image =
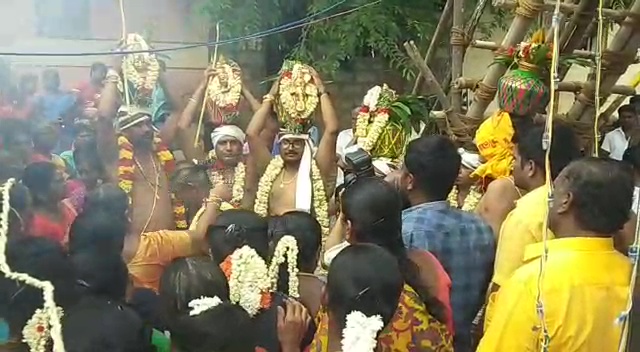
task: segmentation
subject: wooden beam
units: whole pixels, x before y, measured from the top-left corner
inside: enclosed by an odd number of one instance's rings
[[[464,53],[465,44],[464,27],[464,0],[453,0],[453,23],[451,33],[451,56],[452,60],[451,69],[451,79],[454,80],[462,76]],[[462,90],[455,90],[450,91],[452,108],[454,113],[458,114],[462,112]]]
[[[435,95],[438,101],[444,110],[450,110],[451,105],[444,92],[438,83],[436,77],[420,56],[419,52],[413,41],[404,43],[405,49],[408,55],[425,79],[425,84],[429,93]]]
[[[624,10],[616,10],[605,8],[603,10],[603,16],[611,20],[618,22],[623,20],[627,17],[635,16],[637,17],[640,16],[630,11]],[[560,3],[560,11],[564,14],[573,14],[579,11],[579,4],[565,3]],[[514,1],[502,1],[494,5],[496,7],[507,10],[511,10],[516,8],[518,4]],[[548,1],[542,4],[544,11],[554,12],[556,4],[557,3]],[[584,12],[587,14],[592,15],[592,12]]]
[[[432,38],[426,54],[424,59],[424,63],[428,66],[436,53],[443,35],[446,33],[446,30],[451,19],[452,10],[453,4],[453,0],[447,0],[445,7],[441,15],[435,31]],[[412,94],[417,94],[423,79],[422,73],[420,71],[417,76],[412,90]]]

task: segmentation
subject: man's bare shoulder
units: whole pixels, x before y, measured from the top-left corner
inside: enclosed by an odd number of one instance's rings
[[[516,192],[515,184],[511,179],[507,178],[500,178],[490,182],[485,193],[486,194],[492,193],[496,193],[501,194],[505,192]]]

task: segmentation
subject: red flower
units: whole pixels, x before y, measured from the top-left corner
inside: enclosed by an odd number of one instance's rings
[[[530,53],[530,49],[531,49],[529,45],[525,45],[522,49],[522,51],[521,53],[523,58],[528,58],[528,57]]]
[[[387,108],[380,108],[379,111],[379,113],[384,114],[389,114],[389,109]]]
[[[38,325],[36,328],[37,333],[41,334],[44,333],[45,329],[46,328],[42,325]]]
[[[361,107],[359,112],[362,113],[369,113],[369,108],[367,106],[363,106]]]
[[[514,56],[515,52],[515,48],[513,47],[509,47],[507,51],[507,56],[511,56],[510,57]]]
[[[292,72],[290,71],[285,71],[282,75],[282,77],[290,79],[292,76]]]

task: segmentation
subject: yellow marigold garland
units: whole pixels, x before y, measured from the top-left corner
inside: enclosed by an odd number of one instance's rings
[[[119,149],[118,170],[118,183],[120,188],[129,196],[133,188],[135,167],[134,156],[134,148],[130,141],[125,136],[120,135],[117,140]],[[160,138],[156,137],[154,140],[154,150],[163,167],[164,171],[169,175],[175,170],[175,160],[172,154]],[[177,199],[172,192],[171,197],[175,219],[176,229],[184,229],[188,228],[186,218],[186,210],[182,202]]]
[[[284,161],[280,156],[276,156],[271,160],[259,182],[254,209],[255,212],[261,216],[266,217],[269,215],[269,198],[273,185],[279,174],[283,171],[284,165]],[[317,220],[322,227],[323,237],[328,235],[329,227],[328,204],[324,184],[319,170],[315,161],[312,161],[312,167],[311,172],[313,195],[312,193],[313,203],[313,210]]]

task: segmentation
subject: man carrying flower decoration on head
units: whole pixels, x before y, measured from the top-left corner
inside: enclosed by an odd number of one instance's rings
[[[330,98],[317,72],[310,67],[296,62],[285,62],[279,78],[264,98],[261,108],[256,112],[247,129],[247,136],[252,158],[255,162],[257,175],[261,175],[254,206],[257,213],[263,216],[278,215],[294,209],[306,211],[314,214],[326,234],[329,225],[327,201],[335,186],[335,177],[337,172],[336,151],[336,142],[338,131],[338,120]],[[279,136],[280,155],[271,159],[271,146],[260,134],[274,106],[282,130]],[[307,133],[313,122],[313,114],[318,104],[321,108],[324,130],[314,159],[314,147]]]

